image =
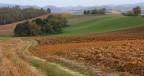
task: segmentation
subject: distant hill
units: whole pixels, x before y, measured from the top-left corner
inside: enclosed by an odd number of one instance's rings
[[[95,6],[71,6],[63,7],[49,6],[50,5],[43,7],[44,9],[51,8],[53,12],[61,12],[76,13],[83,13],[83,10],[88,9],[102,8],[106,8],[107,9],[107,13],[123,13],[127,12],[127,11],[132,9],[133,8],[137,6],[141,6],[142,10],[142,13],[144,13],[144,2],[140,2],[142,3],[131,4],[127,4],[115,5],[109,5]]]
[[[102,7],[106,7],[107,8],[107,12],[110,13],[116,12],[123,13],[127,12],[128,10],[132,10],[134,7],[139,6],[142,8],[142,13],[144,13],[143,10],[144,12],[144,1],[143,3],[129,4],[116,5],[112,5],[100,6]]]
[[[127,11],[132,9],[132,8],[137,6],[141,6],[143,15],[144,13],[144,2],[140,2],[142,3],[128,4],[114,5],[110,4],[112,5],[108,5],[96,6],[72,6],[62,7],[58,7],[50,5],[44,6],[45,7],[40,7],[36,5],[18,5],[22,8],[32,7],[37,8],[45,8],[43,9],[51,8],[52,12],[57,13],[64,13],[62,12],[69,13],[75,13],[79,14],[83,13],[84,10],[87,9],[104,8],[103,7],[107,9],[107,13],[122,13],[127,12]],[[13,7],[17,5],[15,4],[4,4],[0,3],[0,7]]]
[[[52,12],[53,12],[57,13],[62,12],[61,9],[61,8],[54,6],[49,5],[47,6],[41,7],[44,8],[46,10],[48,8],[50,8]]]

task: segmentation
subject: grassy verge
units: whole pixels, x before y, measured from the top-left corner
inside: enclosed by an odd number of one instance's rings
[[[14,36],[8,35],[0,35],[0,39],[11,38]]]

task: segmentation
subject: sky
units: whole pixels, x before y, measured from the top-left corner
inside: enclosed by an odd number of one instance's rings
[[[116,4],[114,5],[123,4],[132,4],[142,2],[144,2],[144,0],[0,0],[0,3],[8,4],[12,4],[25,5],[33,5],[42,6],[40,7],[48,5],[52,5],[60,7],[71,6],[80,6],[78,5],[85,6],[92,6],[99,5],[103,5]]]

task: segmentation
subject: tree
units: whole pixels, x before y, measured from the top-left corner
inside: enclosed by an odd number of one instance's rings
[[[11,7],[4,7],[0,8],[0,25],[3,24],[7,24],[12,23],[18,21],[20,21],[32,18],[37,17],[42,15],[47,14],[47,11],[41,8],[42,9],[32,8],[33,7],[25,8],[21,9],[20,6],[16,5],[18,6],[13,7],[9,8]]]
[[[62,28],[67,26],[67,22],[68,23],[66,18],[61,15],[52,15],[48,16],[46,19],[42,19],[38,18],[35,20],[28,22],[28,21],[17,25],[15,29],[14,28],[14,32],[15,36],[35,36],[45,34],[53,34],[62,33]]]
[[[40,26],[36,24],[37,23],[30,21],[32,22],[27,22],[29,21],[22,23],[23,24],[18,24],[14,30],[15,37],[16,36],[32,36],[41,35],[41,33]]]
[[[137,16],[141,14],[141,8],[142,7],[138,6],[134,8],[133,9],[134,15]]]
[[[27,32],[28,30],[27,35],[30,36],[35,36],[43,34],[41,33],[41,29],[39,25],[37,25],[34,21],[33,23],[32,21],[28,23],[28,28]]]
[[[62,31],[62,29],[61,28],[66,26],[67,24],[67,19],[65,22],[65,18],[60,15],[49,15],[51,16],[47,17],[47,21],[48,23],[46,25],[46,33],[52,33],[50,34],[61,33]]]
[[[128,15],[127,13],[128,16],[133,16],[133,11],[128,11]]]
[[[106,8],[101,8],[103,9],[100,9],[101,14],[106,14]]]
[[[104,15],[106,14],[106,8],[101,8],[103,9],[98,9],[88,10],[84,10],[83,14],[86,14],[84,15],[89,14],[94,14],[101,15],[99,14]]]
[[[86,15],[87,14],[87,10],[84,10],[83,14]]]
[[[91,14],[97,14],[97,9],[93,9],[95,10],[91,10]]]
[[[51,9],[49,7],[47,10],[48,15],[49,14],[51,13]]]

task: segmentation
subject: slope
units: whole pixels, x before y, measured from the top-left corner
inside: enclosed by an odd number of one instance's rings
[[[121,16],[108,15],[104,16],[96,16],[95,18],[89,19],[89,20],[74,24],[76,21],[72,23],[75,25],[72,25],[69,27],[64,28],[63,31],[65,31],[61,34],[59,35],[78,35],[87,34],[91,34],[103,32],[107,32],[126,29],[137,27],[139,26],[143,26],[144,24],[144,17],[138,17],[132,16],[134,17],[126,16]],[[82,18],[80,19],[79,17],[79,20],[84,19]],[[75,19],[77,19],[76,16]],[[95,16],[94,14],[93,16]]]

